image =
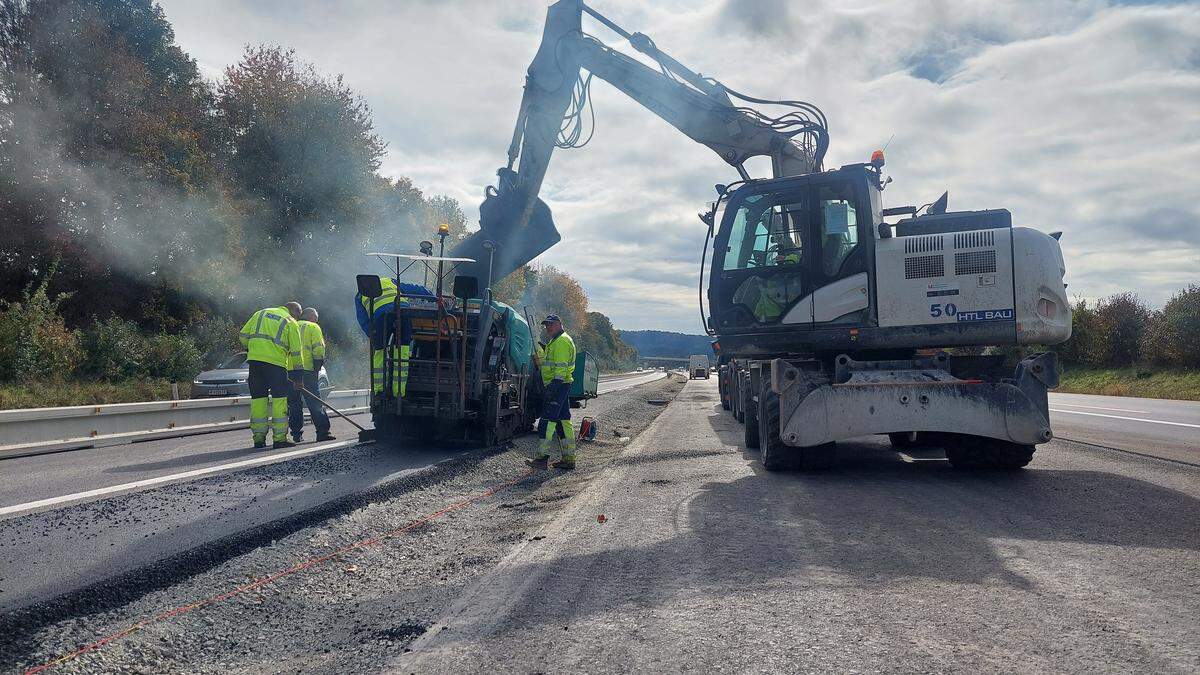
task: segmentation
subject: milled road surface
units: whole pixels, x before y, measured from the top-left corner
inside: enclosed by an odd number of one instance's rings
[[[844,445],[842,459],[828,472],[809,475],[764,473],[754,454],[741,448],[742,429],[717,403],[715,382],[691,381],[664,414],[546,526],[470,587],[433,626],[388,666],[393,672],[614,672],[715,671],[1198,672],[1200,663],[1200,469],[1059,440],[1041,447],[1029,469],[1016,472],[956,472],[942,459],[903,459],[876,441]]]

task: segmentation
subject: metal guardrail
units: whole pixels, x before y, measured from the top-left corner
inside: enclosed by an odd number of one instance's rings
[[[249,427],[249,396],[30,409],[0,410],[0,459],[198,434],[216,432]],[[344,413],[351,414],[368,412],[368,389],[333,391],[325,399]]]

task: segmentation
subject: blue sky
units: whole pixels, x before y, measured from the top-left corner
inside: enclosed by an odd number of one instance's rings
[[[591,4],[627,29],[644,32],[685,65],[762,98],[799,98],[820,105],[831,121],[830,167],[864,160],[890,137],[887,172],[895,179],[885,194],[885,205],[924,204],[949,189],[951,209],[1009,208],[1016,224],[1061,231],[1071,294],[1091,298],[1131,289],[1156,306],[1188,283],[1200,283],[1200,6],[1043,0],[1011,3],[959,1],[854,2],[594,0]],[[495,170],[504,163],[527,66],[539,42],[546,1],[477,2],[356,0],[339,4],[309,0],[160,0],[181,44],[214,80],[250,44],[283,44],[328,74],[341,73],[372,107],[378,133],[390,144],[383,172],[410,176],[427,191],[457,197],[472,219]],[[570,271],[588,290],[593,309],[607,313],[618,327],[701,332],[696,289],[704,230],[695,215],[713,196],[712,185],[736,177],[729,166],[602,82],[593,85],[596,137],[585,149],[556,152],[543,189],[564,240],[538,260]],[[628,53],[633,51],[600,26],[585,22],[585,29]]]

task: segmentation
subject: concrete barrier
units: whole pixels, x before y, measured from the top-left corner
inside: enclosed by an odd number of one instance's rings
[[[0,411],[0,459],[182,436],[249,427],[249,396],[195,399],[86,406],[6,410]],[[325,399],[347,415],[368,412],[368,389],[333,391]]]

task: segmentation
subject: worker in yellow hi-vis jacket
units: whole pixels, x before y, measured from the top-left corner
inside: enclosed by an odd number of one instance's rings
[[[250,404],[250,426],[255,448],[265,447],[268,428],[272,431],[274,448],[292,447],[294,443],[287,441],[288,423],[288,410],[287,399],[293,388],[302,385],[302,344],[297,320],[301,314],[301,305],[296,302],[289,302],[285,306],[262,309],[254,313],[239,332],[239,340],[248,349]]]
[[[573,339],[565,332],[559,315],[549,314],[542,323],[545,329],[547,342],[538,352],[542,381],[544,385],[543,410],[539,423],[539,431],[542,437],[538,456],[527,463],[535,469],[548,469],[553,441],[556,435],[562,440],[561,460],[554,463],[554,467],[566,470],[574,469],[576,460],[576,442],[574,429],[570,419],[569,397],[576,360],[576,349]]]
[[[315,308],[310,307],[304,309],[298,322],[300,332],[302,349],[301,364],[304,392],[294,388],[288,399],[289,425],[293,441],[298,443],[303,441],[304,407],[308,408],[316,433],[316,441],[326,441],[336,439],[330,432],[330,420],[317,396],[319,396],[319,373],[326,360],[326,346],[319,322],[319,313]]]

